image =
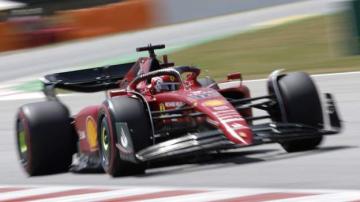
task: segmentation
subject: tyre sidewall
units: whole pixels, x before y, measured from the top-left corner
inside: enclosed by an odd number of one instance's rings
[[[69,115],[69,112],[65,106],[59,102],[49,101],[28,104],[21,107],[18,113],[16,121],[16,139],[18,152],[20,152],[19,143],[19,131],[18,125],[19,123],[23,124],[25,135],[25,141],[28,148],[27,157],[27,163],[22,165],[27,173],[31,176],[38,175],[52,174],[67,171],[72,161],[72,155],[76,149],[76,136],[72,127]]]
[[[112,176],[128,175],[140,173],[143,173],[145,169],[145,164],[139,162],[136,156],[136,152],[150,145],[150,129],[148,116],[145,112],[143,103],[139,100],[135,98],[125,97],[117,97],[106,100],[103,104],[100,110],[98,122],[100,127],[98,128],[99,139],[100,141],[101,120],[105,115],[110,131],[111,143],[111,157],[109,160],[109,166],[104,166],[104,170]],[[122,142],[117,139],[124,135],[128,143],[128,146],[123,147]],[[122,124],[121,129],[127,134],[117,134],[116,124]],[[102,151],[99,152],[103,160]],[[118,146],[115,144],[118,143]]]
[[[289,123],[294,123],[303,124],[317,128],[323,128],[323,112],[319,95],[318,91],[313,81],[310,76],[305,73],[301,72],[295,72],[285,75],[281,76],[278,81],[279,86],[282,99],[285,108],[286,116],[286,121]],[[317,136],[304,139],[289,141],[279,142],[286,151],[291,152],[303,151],[313,149],[319,145],[322,141],[323,137],[318,135]],[[284,118],[275,118],[275,120],[284,120]]]
[[[102,165],[105,171],[106,172],[113,176],[115,176],[119,166],[120,160],[120,154],[117,148],[116,147],[117,138],[115,133],[116,129],[114,126],[115,124],[112,117],[113,117],[109,110],[108,106],[104,105],[103,105],[100,111],[98,123],[101,123],[99,124],[98,135],[99,133],[98,139],[101,140],[102,124],[103,119],[105,118],[110,139],[109,140],[109,144],[110,148],[107,165],[104,163],[107,163],[103,161],[103,157],[102,150],[100,147],[100,156]],[[100,140],[99,144],[101,148],[102,147],[101,142]]]

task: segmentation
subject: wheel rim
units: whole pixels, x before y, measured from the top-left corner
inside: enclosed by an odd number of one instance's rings
[[[104,117],[101,124],[100,138],[101,142],[101,157],[102,163],[105,169],[106,168],[107,168],[109,164],[110,154],[110,136],[106,120],[106,117]]]
[[[21,163],[24,164],[26,164],[28,160],[27,161],[28,151],[28,146],[26,140],[26,133],[25,128],[23,122],[19,120],[17,124],[17,135],[18,151]]]
[[[104,151],[108,151],[109,145],[109,138],[108,133],[105,127],[103,128],[102,129],[102,134],[101,132],[102,136],[102,143],[104,150]]]

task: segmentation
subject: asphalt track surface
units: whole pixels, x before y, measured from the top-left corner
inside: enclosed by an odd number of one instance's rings
[[[27,100],[15,101],[2,101],[0,105],[2,116],[0,123],[1,136],[0,149],[0,174],[1,184],[58,184],[81,185],[119,185],[154,186],[207,187],[268,188],[345,189],[360,189],[360,153],[360,117],[356,114],[360,109],[360,73],[345,74],[315,77],[318,85],[322,92],[330,92],[334,93],[338,102],[339,110],[344,121],[345,129],[341,135],[327,137],[320,149],[312,151],[288,154],[277,144],[271,144],[245,148],[221,154],[202,157],[185,161],[172,161],[155,165],[147,171],[146,175],[116,178],[114,179],[105,174],[78,174],[68,173],[46,176],[28,178],[20,168],[15,150],[14,133],[14,114],[18,106],[31,101]],[[95,95],[74,95],[62,98],[71,108],[72,112],[76,112],[85,104],[99,103],[104,99],[102,94]],[[254,96],[265,94],[265,80],[256,81],[246,82],[252,90]],[[33,102],[38,100],[30,100]]]
[[[322,92],[329,92],[334,93],[338,102],[339,110],[344,121],[345,129],[341,135],[328,137],[319,150],[288,154],[277,144],[272,144],[240,149],[220,154],[179,161],[172,161],[160,164],[152,165],[145,175],[118,178],[114,179],[102,173],[94,174],[79,174],[65,173],[56,175],[28,178],[22,170],[18,162],[15,149],[14,126],[15,113],[18,107],[25,103],[39,101],[37,100],[23,100],[1,101],[0,106],[1,115],[0,124],[0,184],[35,184],[106,185],[164,186],[197,187],[280,188],[335,189],[360,189],[360,158],[359,154],[360,140],[360,119],[357,114],[360,110],[360,73],[348,73],[315,77],[317,83]],[[0,58],[2,71],[7,73],[2,74],[2,80],[9,78],[3,75],[24,76],[31,73],[52,71],[51,68],[56,68],[55,63],[37,69],[37,64],[41,64],[39,55],[43,48],[33,53],[18,53],[25,61],[16,61],[16,59],[9,59],[10,55]],[[83,106],[91,103],[98,104],[104,99],[102,94],[94,95],[73,95],[62,98],[71,108],[71,112],[75,113]],[[254,96],[265,94],[265,80],[246,82],[252,90]],[[59,68],[64,68],[65,63],[90,62],[89,58],[72,60],[70,55],[58,55],[54,53],[59,63]],[[78,49],[94,54],[84,41],[83,46],[78,44]],[[109,48],[109,52],[105,58],[119,54]],[[21,69],[16,71],[8,70],[11,65]],[[60,58],[70,58],[69,61],[59,60]],[[72,47],[71,43],[64,47]],[[9,65],[6,72],[5,64]],[[47,56],[51,57],[51,50]],[[20,65],[21,62],[29,66]],[[30,59],[33,55],[33,64]],[[48,59],[42,58],[43,62]]]

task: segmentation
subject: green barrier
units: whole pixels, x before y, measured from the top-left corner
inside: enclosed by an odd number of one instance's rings
[[[355,55],[359,55],[360,53],[360,0],[353,0],[349,2],[349,8],[348,17],[350,18],[349,23],[350,23],[351,33],[350,38],[348,41],[349,50],[350,54]]]

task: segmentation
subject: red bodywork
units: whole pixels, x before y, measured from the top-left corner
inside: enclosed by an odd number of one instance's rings
[[[245,146],[252,144],[253,139],[253,135],[244,117],[249,117],[253,115],[251,109],[247,109],[239,113],[233,106],[224,96],[231,94],[235,99],[244,98],[249,98],[250,94],[249,89],[240,82],[235,82],[227,83],[227,88],[219,88],[216,86],[203,87],[197,81],[197,77],[200,71],[193,73],[185,79],[186,86],[181,86],[177,91],[165,92],[156,94],[146,90],[146,82],[142,81],[136,85],[137,91],[141,92],[152,110],[159,111],[174,109],[180,105],[191,107],[196,111],[201,112],[207,115],[206,117],[199,117],[195,119],[197,124],[205,122],[209,123],[215,128],[220,129],[227,138],[234,143]],[[77,114],[74,122],[79,139],[79,152],[84,153],[88,153],[97,152],[98,148],[97,141],[97,133],[98,115],[101,105],[86,107]],[[107,97],[126,96],[130,96],[133,94],[126,90],[129,84],[140,74],[151,72],[151,67],[156,59],[150,58],[140,58],[129,71],[123,80],[119,81],[119,89],[107,91]],[[190,120],[186,118],[164,120],[160,124],[166,124],[169,122],[185,122]],[[92,125],[95,121],[95,127]],[[165,66],[168,64],[161,64]]]

